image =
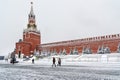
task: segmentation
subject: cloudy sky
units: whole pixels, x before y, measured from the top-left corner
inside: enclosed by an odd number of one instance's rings
[[[27,29],[28,18],[28,14],[30,11],[30,2],[33,1],[34,11],[34,12],[36,16],[36,20],[37,28],[41,31],[42,43],[56,42],[58,41],[71,40],[85,38],[87,37],[100,36],[112,34],[116,34],[120,33],[120,0],[2,0],[0,3],[0,38],[0,54],[3,55],[8,53],[14,50],[15,46],[15,44],[21,37],[22,39],[23,31],[26,27]]]

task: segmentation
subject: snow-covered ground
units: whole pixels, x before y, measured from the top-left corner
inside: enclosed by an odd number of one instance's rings
[[[65,55],[52,56],[37,60],[35,60],[35,65],[34,63],[33,65],[31,60],[27,61],[23,61],[22,59],[18,59],[19,61],[19,63],[14,64],[14,65],[4,61],[0,61],[0,80],[120,80],[120,63],[118,58],[120,54],[114,55],[105,54],[104,56],[102,55],[71,55],[63,56]],[[57,61],[57,58],[60,57],[62,61],[62,66],[52,67],[52,57],[55,57]],[[97,57],[102,59],[99,61],[94,61],[94,58]],[[112,62],[108,61],[108,57],[110,58],[111,56],[115,58],[111,58]],[[86,58],[91,58],[92,59],[89,59]],[[106,59],[103,58],[107,58],[107,62]],[[83,59],[84,58],[84,60],[80,60]]]

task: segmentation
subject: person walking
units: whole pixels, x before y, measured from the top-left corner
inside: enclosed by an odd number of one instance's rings
[[[34,57],[32,60],[32,64],[34,64]]]
[[[55,66],[56,67],[55,61],[56,63],[55,57],[53,57],[53,62],[52,67]]]
[[[15,61],[15,58],[12,58],[12,62],[14,65]]]
[[[58,61],[58,66],[61,66],[61,58],[59,58]]]

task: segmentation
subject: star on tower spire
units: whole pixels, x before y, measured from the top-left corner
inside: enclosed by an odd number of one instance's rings
[[[31,2],[31,9],[30,14],[34,15],[33,8],[33,2]]]

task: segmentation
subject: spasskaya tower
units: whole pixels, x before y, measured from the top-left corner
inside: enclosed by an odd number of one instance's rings
[[[36,21],[35,16],[33,9],[33,2],[31,2],[31,8],[30,12],[28,16],[28,22],[27,27],[28,28],[24,29],[23,34],[23,39],[20,39],[16,44],[16,50],[15,48],[16,53],[19,55],[19,58],[21,54],[24,54],[25,56],[29,56],[33,54],[34,52],[39,51],[40,52],[41,37],[40,31],[38,30],[37,29]]]

